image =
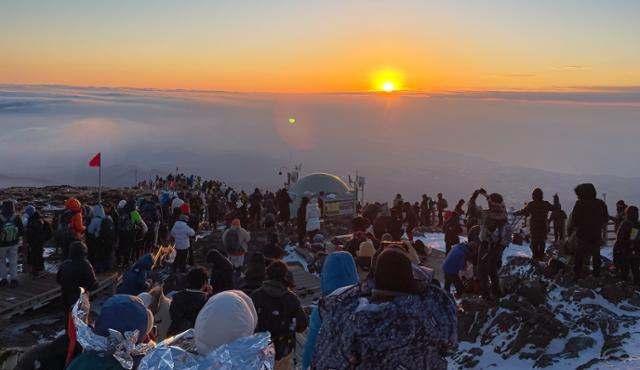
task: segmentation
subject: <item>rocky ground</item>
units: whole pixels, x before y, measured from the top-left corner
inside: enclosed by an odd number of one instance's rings
[[[459,329],[460,349],[453,359],[453,365],[463,368],[514,367],[591,368],[610,367],[623,368],[637,368],[640,364],[640,340],[637,336],[640,332],[640,293],[637,286],[620,282],[607,270],[599,278],[589,277],[577,280],[572,271],[559,271],[532,264],[528,258],[515,256],[509,259],[500,274],[505,297],[494,304],[488,303],[477,297],[467,297],[460,302]]]

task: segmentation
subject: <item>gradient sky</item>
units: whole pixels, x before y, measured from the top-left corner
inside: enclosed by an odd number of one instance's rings
[[[577,86],[623,86],[640,85],[640,1],[550,0],[521,1],[505,0],[434,1],[420,0],[394,1],[189,1],[144,1],[45,0],[41,1],[3,1],[0,5],[0,83],[25,84],[55,84],[256,91],[316,92],[370,90],[376,71],[388,69],[396,72],[403,88],[421,91],[515,89],[554,89]]]

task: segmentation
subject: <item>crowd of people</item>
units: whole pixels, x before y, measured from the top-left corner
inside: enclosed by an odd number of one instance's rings
[[[460,199],[451,211],[442,193],[433,198],[423,194],[421,202],[407,203],[399,193],[390,204],[373,203],[362,206],[351,222],[352,236],[345,242],[323,235],[324,193],[302,198],[296,214],[290,214],[292,199],[285,188],[274,193],[257,189],[248,194],[218,181],[205,181],[195,176],[173,175],[140,184],[144,191],[140,197],[120,200],[115,206],[107,201],[89,208],[73,197],[65,202],[65,209],[50,222],[32,205],[24,207],[24,217],[17,212],[14,201],[4,201],[1,214],[0,260],[9,262],[0,264],[1,286],[17,287],[17,259],[21,236],[27,248],[26,261],[34,278],[43,272],[43,246],[52,239],[64,259],[57,272],[68,331],[64,338],[53,342],[24,357],[20,369],[33,369],[35,362],[47,361],[51,368],[122,368],[113,356],[83,350],[74,341],[73,310],[83,290],[91,291],[97,285],[96,273],[122,269],[122,281],[115,295],[106,301],[92,326],[95,333],[104,337],[138,330],[138,343],[154,343],[193,329],[198,355],[205,356],[215,349],[263,331],[270,334],[276,369],[293,369],[296,353],[296,333],[308,332],[302,355],[302,369],[363,368],[446,368],[446,357],[457,348],[456,300],[467,294],[478,294],[492,303],[502,296],[498,275],[504,251],[521,231],[513,229],[517,218],[525,218],[528,225],[533,264],[557,257],[547,253],[547,238],[552,224],[554,241],[569,258],[577,277],[583,276],[589,259],[596,277],[600,272],[600,249],[607,223],[614,219],[618,235],[614,247],[614,264],[620,279],[628,280],[630,272],[639,285],[640,238],[637,208],[618,201],[617,214],[610,218],[605,203],[597,198],[593,184],[581,184],[574,189],[578,200],[568,218],[555,195],[553,203],[547,202],[541,189],[533,189],[532,198],[523,209],[508,213],[502,195],[477,189],[467,201]],[[295,291],[295,282],[284,258],[283,230],[294,223],[298,247],[325,256],[319,269],[322,297],[308,315]],[[416,236],[420,227],[444,233],[447,254],[441,267],[444,280],[441,284],[429,262],[430,247]],[[193,249],[194,238],[201,228],[220,233],[220,245],[207,245],[206,261],[196,264]],[[152,273],[159,268],[168,268],[180,287],[168,293]],[[250,246],[252,231],[257,230],[266,233],[266,244]],[[171,252],[160,260],[159,246],[170,246]],[[134,368],[144,357],[143,353],[134,357]]]

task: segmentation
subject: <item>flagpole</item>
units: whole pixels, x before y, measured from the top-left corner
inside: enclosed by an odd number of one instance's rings
[[[102,188],[101,179],[101,161],[100,159],[99,172],[99,204],[101,204],[101,186]]]

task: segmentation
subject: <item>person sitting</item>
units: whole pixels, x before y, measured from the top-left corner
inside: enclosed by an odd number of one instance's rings
[[[201,267],[193,267],[187,274],[187,288],[175,294],[172,299],[170,310],[171,324],[167,333],[169,337],[183,332],[191,328],[193,328],[198,314],[207,301],[211,288],[208,281],[209,276],[206,270]]]
[[[329,295],[340,288],[353,285],[358,283],[358,276],[355,263],[350,253],[346,252],[336,252],[328,255],[322,268],[320,286],[322,294],[325,296]],[[310,323],[302,359],[302,369],[308,369],[311,363],[311,359],[317,336],[322,323],[317,307],[314,307],[311,314]]]
[[[252,335],[256,329],[258,321],[258,316],[252,300],[243,292],[236,290],[232,290],[222,292],[211,297],[206,303],[200,312],[197,316],[194,329],[194,333],[197,352],[201,355],[205,356],[224,344],[228,344],[240,338]]]
[[[167,337],[167,333],[171,323],[170,308],[171,300],[164,295],[162,287],[156,287],[147,292],[139,293],[138,297],[143,301],[145,305],[154,315],[154,325],[157,329],[156,336],[157,341],[162,341]]]
[[[132,266],[128,270],[123,273],[122,284],[118,287],[117,292],[121,294],[137,295],[149,289],[151,285],[151,283],[148,278],[150,270],[153,265],[153,256],[150,254],[145,254]]]
[[[149,336],[153,327],[153,314],[145,306],[141,299],[135,296],[118,294],[106,300],[102,305],[100,313],[95,322],[94,333],[103,337],[110,337],[110,330],[114,330],[124,335],[128,332],[138,331],[137,343],[142,343],[150,340]],[[111,352],[106,353],[94,351],[85,351],[71,362],[66,370],[76,370],[91,369],[95,370],[110,369],[125,369],[116,359]],[[134,356],[134,368],[136,368],[142,356]]]
[[[414,278],[414,269],[407,255],[396,248],[387,248],[378,257],[374,271],[372,290],[363,284],[355,285],[321,299],[318,306],[323,325],[317,336],[310,368],[321,369],[340,369],[351,368],[374,369],[447,369],[446,356],[454,351],[457,345],[457,328],[456,306],[447,293],[435,286],[421,283]]]
[[[360,269],[364,271],[369,271],[372,261],[372,259],[376,251],[373,242],[369,240],[367,240],[361,243],[360,243],[358,251],[356,252],[357,256],[357,264]]]
[[[261,287],[266,277],[266,261],[265,256],[261,253],[258,252],[253,254],[249,260],[247,265],[243,282],[241,286],[241,290],[247,294],[251,294],[256,290]]]
[[[219,251],[213,248],[207,255],[207,264],[209,265],[211,273],[210,282],[212,289],[212,294],[216,294],[223,291],[235,289],[234,276],[234,271],[233,266],[227,257],[226,257]]]

